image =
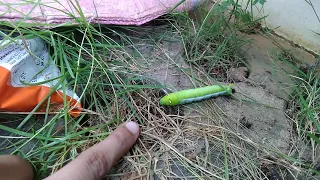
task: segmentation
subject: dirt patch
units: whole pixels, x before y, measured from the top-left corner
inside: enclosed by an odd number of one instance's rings
[[[279,91],[278,86],[274,85],[270,88],[270,83],[284,79],[283,82],[287,87],[289,81],[283,73],[281,77],[273,75],[271,72],[281,73],[280,69],[276,70],[274,68],[275,66],[268,55],[268,52],[260,50],[269,48],[264,46],[264,43],[253,41],[250,47],[255,47],[248,49],[242,53],[248,61],[250,70],[250,75],[248,69],[244,67],[227,69],[228,75],[231,82],[240,82],[235,85],[236,92],[234,98],[217,98],[212,101],[220,108],[230,121],[230,126],[238,132],[277,148],[282,149],[287,149],[289,145],[291,130],[291,123],[285,115],[285,111],[286,101],[281,98]],[[148,59],[151,64],[145,75],[161,83],[166,85],[173,90],[189,89],[193,87],[190,78],[185,72],[191,71],[189,67],[182,58],[183,50],[181,42],[177,39],[169,37],[170,41],[166,40],[161,41],[159,46],[159,42],[152,48],[146,48],[152,45],[147,42],[141,43],[145,45],[138,50]],[[189,112],[190,109],[195,109],[194,104],[186,106],[188,110],[187,115],[198,116],[198,112]],[[268,47],[274,44],[264,39],[265,40]],[[258,35],[251,35],[255,37]],[[227,73],[225,78],[227,79]]]
[[[140,40],[136,42],[137,46],[135,51],[137,51],[141,54],[141,58],[137,58],[137,61],[145,67],[145,72],[143,75],[144,77],[152,79],[160,84],[165,85],[172,91],[190,88],[193,86],[191,78],[186,75],[182,70],[186,70],[190,69],[189,65],[185,62],[181,52],[183,48],[181,43],[181,39],[175,34],[171,33],[167,39],[163,39],[157,42],[151,42],[147,40]],[[134,53],[134,51],[131,52]]]
[[[221,97],[208,101],[213,103],[222,110],[226,118],[224,125],[232,128],[237,133],[241,134],[245,137],[249,137],[254,141],[264,143],[277,149],[282,149],[285,153],[289,146],[291,125],[284,112],[285,101],[272,94],[260,86],[249,83],[248,70],[243,68],[233,70],[229,77],[230,81],[235,82],[244,81],[241,83],[236,83],[235,90],[236,88],[235,98],[229,98]],[[199,109],[198,105],[205,111],[210,111],[203,101],[202,103],[188,105],[183,107],[185,117],[176,122],[184,122],[179,131],[170,133],[166,132],[157,135],[169,142],[180,153],[186,158],[192,162],[197,162],[201,158],[207,159],[202,163],[208,163],[212,164],[212,168],[221,167],[224,158],[221,144],[215,142],[215,138],[222,138],[221,130],[208,127],[209,123],[211,125],[220,124],[214,118],[208,119],[193,109]],[[188,89],[194,87],[189,77],[185,72],[189,72],[190,68],[185,62],[182,55],[182,45],[180,41],[171,42],[162,41],[163,46],[155,45],[159,48],[147,48],[150,44],[144,42],[144,47],[138,50],[149,60],[150,65],[145,75],[161,83],[166,85],[173,90]],[[168,177],[172,173],[179,175],[190,175],[190,171],[186,170],[183,165],[180,164],[178,159],[174,159],[177,155],[164,151],[167,147],[160,144],[153,145],[154,139],[149,137],[144,137],[148,147],[152,147],[151,153],[155,155],[152,167],[155,178]],[[175,133],[179,133],[180,138],[175,139]],[[238,168],[239,164],[235,161],[233,166]],[[157,151],[163,152],[160,154],[154,153]],[[176,48],[169,48],[168,44]],[[160,54],[166,54],[171,56],[163,56]],[[193,121],[200,124],[196,124],[189,121]],[[167,134],[166,138],[161,134]],[[232,171],[238,172],[237,168]],[[226,73],[224,79],[228,78]],[[272,173],[271,170],[267,173]],[[261,67],[254,67],[256,69]],[[168,137],[171,137],[169,141]]]
[[[286,109],[286,101],[292,91],[292,87],[293,83],[286,73],[295,73],[295,71],[285,63],[273,57],[278,53],[284,52],[278,48],[277,43],[260,36],[259,34],[254,34],[249,36],[253,41],[241,49],[241,54],[248,64],[248,69],[244,67],[234,68],[231,66],[221,72],[213,66],[214,73],[225,75],[221,79],[226,82],[236,82],[234,88],[236,91],[233,97],[220,97],[203,102],[183,106],[184,113],[184,117],[177,122],[184,122],[179,131],[171,133],[170,137],[177,137],[173,134],[180,132],[180,138],[174,138],[169,141],[175,149],[190,161],[199,163],[199,158],[207,159],[206,163],[210,162],[214,168],[223,166],[222,162],[224,158],[221,148],[221,144],[217,145],[216,139],[222,138],[222,134],[221,130],[212,128],[217,125],[231,129],[241,137],[248,138],[252,141],[284,153],[289,153],[292,143],[292,121],[288,119],[285,113]],[[200,73],[196,71],[183,60],[183,48],[180,40],[176,38],[170,38],[154,44],[143,41],[143,46],[139,50],[148,60],[149,65],[144,75],[160,83],[168,86],[171,91],[192,88],[194,82],[187,73],[190,72],[194,73],[196,77],[202,77]],[[154,155],[157,160],[153,162],[154,172],[159,177],[168,177],[172,173],[174,169],[178,169],[177,174],[191,175],[172,156],[177,157],[170,153],[168,154]],[[277,165],[271,163],[267,165],[261,165],[261,170],[263,173],[260,178],[278,178],[278,176],[284,177],[282,173],[289,173],[286,171],[279,169]],[[313,57],[307,53],[304,54],[298,50],[300,57],[309,58],[312,65],[313,61]],[[239,162],[230,160],[233,164],[232,167],[240,167]],[[157,144],[155,150],[164,150],[164,146]],[[214,112],[212,108],[219,109],[220,115],[215,114],[211,115]],[[240,173],[237,168],[231,170]],[[202,115],[208,113],[209,118]],[[146,48],[149,46],[155,46],[152,48]],[[297,53],[292,49],[293,54]],[[209,67],[204,67],[207,71]],[[236,153],[229,149],[231,153]],[[168,167],[168,163],[173,165]],[[183,143],[179,142],[183,139]],[[170,172],[167,168],[171,168]]]
[[[250,74],[248,78],[259,86],[265,87],[269,92],[283,99],[288,100],[290,95],[293,91],[294,84],[291,80],[289,74],[295,74],[295,69],[287,63],[279,60],[275,55],[287,52],[297,60],[303,60],[303,62],[296,62],[302,65],[300,66],[309,67],[317,62],[316,58],[312,55],[297,47],[294,47],[289,43],[284,40],[279,38],[275,36],[265,35],[260,33],[258,34],[253,34],[247,36],[252,42],[242,47],[242,54],[246,59],[248,63],[249,67]]]
[[[229,126],[233,127],[236,131],[254,139],[258,142],[266,143],[270,147],[275,147],[280,149],[284,152],[287,150],[290,144],[291,133],[291,123],[284,113],[285,101],[277,97],[260,87],[253,86],[250,84],[241,82],[243,83],[236,83],[234,87],[236,91],[234,94],[234,98],[229,98],[227,101],[223,98],[217,98],[215,102],[222,110],[226,115],[230,121]]]

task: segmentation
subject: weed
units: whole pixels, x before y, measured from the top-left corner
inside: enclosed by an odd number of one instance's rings
[[[241,10],[236,2],[230,1],[226,1],[220,6],[216,4],[204,6],[204,9],[198,9],[198,13],[191,19],[187,16],[176,16],[177,20],[175,26],[180,33],[185,47],[185,55],[188,62],[197,67],[204,70],[205,72],[218,81],[226,81],[227,77],[227,71],[232,67],[237,67],[246,64],[245,60],[243,58],[239,53],[240,47],[249,42],[244,36],[238,34],[240,25],[227,21],[234,16],[238,16]],[[226,12],[231,7],[235,8],[229,13]],[[246,22],[252,26],[253,22]],[[208,7],[212,6],[209,10]]]
[[[293,146],[298,146],[292,149],[293,152],[289,153],[294,155],[292,156],[303,161],[302,167],[309,172],[314,172],[319,173],[315,170],[318,163],[316,159],[319,155],[317,150],[319,145],[320,127],[319,115],[320,107],[320,92],[319,88],[320,86],[319,82],[320,78],[319,68],[320,56],[317,62],[312,66],[306,67],[300,65],[301,60],[296,59],[290,54],[289,56],[287,53],[283,53],[277,57],[282,61],[288,64],[296,70],[296,75],[290,74],[291,78],[294,83],[293,87],[294,91],[289,102],[287,114],[291,118],[294,123],[294,128],[296,133],[293,137]]]

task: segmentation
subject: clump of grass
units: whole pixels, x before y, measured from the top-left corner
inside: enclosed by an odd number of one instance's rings
[[[220,5],[216,3],[214,4],[207,4],[201,8],[200,7],[191,19],[189,16],[178,16],[175,26],[181,34],[185,49],[185,55],[188,62],[197,67],[203,70],[213,78],[219,81],[226,81],[227,77],[227,71],[232,67],[244,66],[246,63],[244,58],[240,55],[239,51],[242,46],[248,42],[244,35],[240,35],[238,25],[235,23],[230,21],[231,18],[234,19],[239,16],[240,6],[237,2],[231,1],[227,1]],[[232,8],[234,10],[227,11]]]
[[[57,112],[52,113],[48,111],[44,113],[36,113],[37,107],[30,114],[21,117],[18,112],[11,120],[15,120],[19,124],[7,123],[1,123],[0,130],[8,133],[0,138],[7,138],[1,145],[1,152],[8,153],[17,154],[30,161],[36,167],[37,177],[41,178],[56,171],[66,163],[73,159],[80,153],[89,146],[104,139],[121,123],[139,116],[135,111],[130,101],[128,101],[127,93],[147,87],[142,84],[132,84],[137,78],[139,70],[136,66],[139,66],[123,48],[123,44],[128,44],[126,37],[116,32],[112,28],[99,25],[90,25],[83,16],[72,19],[79,23],[78,25],[66,27],[58,27],[50,29],[38,29],[22,22],[12,23],[1,22],[1,31],[6,33],[3,34],[4,38],[13,40],[21,38],[26,38],[41,37],[49,46],[49,51],[52,59],[59,68],[61,73],[62,92],[68,87],[73,89],[78,95],[84,108],[81,114],[77,119],[68,114],[69,109],[64,108]],[[133,109],[128,113],[125,113],[120,107],[124,104]],[[81,8],[77,3],[72,5],[81,14]],[[32,121],[36,114],[38,121]],[[46,26],[48,25],[34,24],[34,26]],[[18,37],[12,37],[11,34],[18,34]],[[47,103],[49,97],[42,102]],[[58,90],[55,86],[52,91]],[[3,116],[6,121],[11,121]]]
[[[320,78],[319,69],[319,59],[316,64],[310,67],[309,68],[306,74],[301,74],[301,76],[295,77],[296,82],[297,86],[295,88],[295,93],[293,97],[297,103],[295,108],[298,110],[295,116],[297,124],[296,125],[299,136],[308,134],[312,137],[318,136],[319,138],[320,133],[320,129],[319,112],[320,108],[319,104],[320,100],[320,91],[319,89],[320,85],[319,76]]]
[[[293,82],[293,87],[294,91],[288,104],[287,114],[292,120],[295,132],[292,138],[292,148],[289,153],[290,158],[286,157],[289,161],[299,162],[299,166],[305,171],[305,175],[310,177],[318,173],[319,167],[318,161],[319,155],[318,147],[319,149],[320,125],[319,117],[320,107],[320,92],[319,87],[320,73],[319,68],[320,56],[314,65],[308,67],[304,65],[301,65],[301,61],[297,59],[290,54],[286,53],[278,54],[277,58],[284,62],[294,69],[295,69],[295,74],[288,74],[291,78]]]

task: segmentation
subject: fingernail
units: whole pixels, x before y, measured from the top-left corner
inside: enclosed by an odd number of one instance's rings
[[[139,133],[139,127],[137,123],[130,121],[131,122],[127,122],[125,125],[128,130],[133,134],[135,135]]]

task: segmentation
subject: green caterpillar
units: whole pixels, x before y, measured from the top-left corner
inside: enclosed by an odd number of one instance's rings
[[[231,95],[232,93],[232,84],[228,85],[217,85],[209,86],[193,89],[183,90],[171,93],[165,96],[160,99],[160,105],[168,106],[172,106],[184,104],[201,101],[204,100],[221,95]]]

